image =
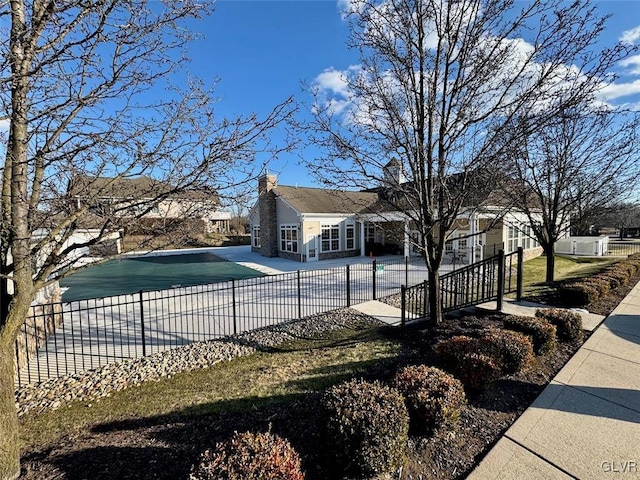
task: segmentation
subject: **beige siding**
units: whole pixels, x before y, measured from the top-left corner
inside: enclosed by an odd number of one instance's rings
[[[295,210],[284,203],[278,199],[276,203],[277,221],[278,226],[285,224],[299,224],[299,219],[298,214]]]

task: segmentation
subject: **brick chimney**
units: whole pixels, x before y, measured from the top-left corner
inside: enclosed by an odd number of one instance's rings
[[[277,186],[277,176],[266,174],[258,179],[260,234],[260,241],[261,245],[260,250],[261,255],[268,257],[278,257],[278,230],[276,204],[276,198],[275,194],[272,190]]]

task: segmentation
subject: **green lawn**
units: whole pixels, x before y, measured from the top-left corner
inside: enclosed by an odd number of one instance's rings
[[[620,260],[620,258],[602,257],[574,257],[556,256],[555,261],[555,280],[563,280],[569,278],[577,278],[587,276],[602,270],[607,266]],[[549,286],[545,284],[546,264],[546,257],[541,256],[524,262],[523,289],[523,297],[536,297],[544,294],[551,290]]]

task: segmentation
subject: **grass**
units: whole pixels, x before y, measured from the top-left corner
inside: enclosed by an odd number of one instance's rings
[[[348,378],[360,375],[384,362],[392,362],[402,350],[400,344],[388,338],[383,329],[373,328],[364,330],[342,330],[314,339],[301,340],[280,346],[275,352],[265,353],[261,352],[214,365],[210,368],[186,372],[154,382],[147,382],[99,400],[70,402],[59,409],[38,414],[28,414],[20,419],[22,447],[53,445],[62,436],[78,434],[98,426],[120,421],[152,419],[157,417],[192,418],[219,412],[245,411],[321,390]],[[609,258],[578,258],[556,257],[556,279],[593,274],[617,260]],[[530,296],[548,287],[544,285],[545,257],[540,257],[526,262],[524,266],[525,295]]]
[[[67,434],[79,433],[100,424],[132,419],[136,420],[161,416],[198,416],[225,411],[238,411],[288,399],[294,396],[322,390],[336,383],[366,370],[383,360],[396,357],[400,349],[400,345],[384,337],[381,329],[372,328],[364,331],[344,330],[319,338],[281,345],[274,353],[257,353],[215,365],[210,368],[186,372],[154,382],[149,382],[114,393],[109,397],[98,400],[68,403],[57,410],[37,414],[28,414],[21,418],[21,439],[23,448],[33,445],[46,445]]]
[[[603,257],[574,257],[556,256],[555,261],[555,280],[557,281],[569,278],[578,278],[597,273],[607,266],[620,260],[619,258]],[[550,291],[551,287],[545,283],[546,269],[546,257],[542,256],[529,260],[524,263],[523,286],[523,295],[526,297],[539,297]]]

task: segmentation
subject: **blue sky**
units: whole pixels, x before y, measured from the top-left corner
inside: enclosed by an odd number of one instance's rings
[[[309,103],[310,98],[302,89],[301,82],[318,83],[329,89],[336,87],[336,73],[358,63],[356,52],[349,50],[346,45],[348,34],[347,26],[340,13],[340,7],[346,0],[217,0],[214,14],[186,26],[198,32],[204,37],[190,44],[188,52],[193,61],[187,67],[190,73],[211,83],[219,79],[215,92],[220,101],[217,106],[218,118],[255,113],[264,116],[277,104],[293,95],[297,100]],[[621,39],[640,46],[640,0],[595,0],[600,13],[612,15],[602,39],[602,46],[612,45]],[[620,77],[606,92],[608,101],[615,104],[635,104],[640,111],[640,52],[618,66]],[[311,149],[282,155],[276,160],[269,163],[269,172],[278,174],[280,185],[318,186],[316,180],[311,176],[300,158],[311,159],[322,153]],[[0,123],[0,130],[6,129],[6,123]]]
[[[220,78],[215,90],[220,99],[217,112],[231,116],[256,112],[264,116],[276,105],[293,95],[297,100],[310,100],[301,87],[303,81],[311,82],[327,68],[341,69],[357,62],[357,56],[346,48],[347,30],[335,1],[270,1],[258,0],[250,1],[222,0],[217,2],[213,15],[194,24],[194,28],[203,34],[204,38],[193,43],[190,50],[191,63],[188,69],[205,80]],[[280,184],[307,186],[317,185],[304,166],[299,165],[302,151],[284,155],[269,164],[269,171],[278,175]]]
[[[301,88],[301,81],[312,83],[327,69],[343,70],[357,63],[356,53],[347,49],[346,42],[348,32],[346,24],[341,18],[338,1],[219,0],[212,16],[194,24],[194,28],[203,34],[204,38],[191,44],[190,55],[193,60],[189,68],[195,74],[209,80],[220,78],[216,91],[221,100],[217,108],[220,115],[247,114],[254,111],[264,115],[276,104],[293,95],[299,100],[310,100]],[[622,39],[640,45],[640,0],[600,0],[595,3],[603,14],[612,14],[602,39],[603,45],[611,45]],[[612,103],[637,103],[640,107],[640,55],[632,58],[617,70],[621,77],[606,94]],[[278,174],[280,184],[306,186],[318,185],[300,162],[300,156],[313,155],[313,150],[289,155],[284,155],[269,165],[270,172]]]

